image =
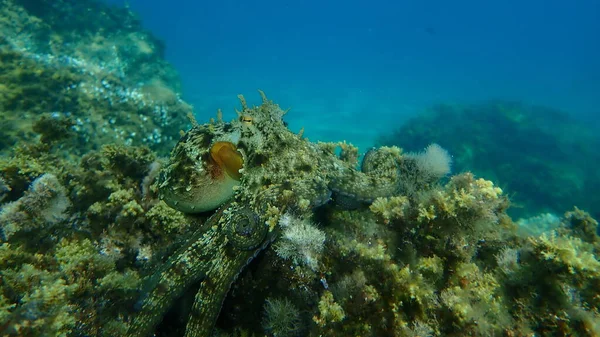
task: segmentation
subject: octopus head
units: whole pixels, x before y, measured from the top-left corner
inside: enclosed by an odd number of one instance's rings
[[[234,196],[237,186],[247,178],[251,180],[253,169],[262,166],[271,154],[277,153],[276,148],[281,146],[281,134],[288,131],[282,118],[285,112],[272,102],[261,92],[263,102],[261,106],[249,108],[243,96],[239,96],[243,111],[238,111],[238,118],[226,123],[222,119],[222,115],[218,114],[217,119],[202,125],[195,123],[192,129],[183,136],[171,153],[169,162],[163,169],[159,178],[160,197],[171,207],[186,213],[198,213],[216,209]]]
[[[186,134],[182,138],[173,150],[168,164],[162,171],[159,179],[160,197],[172,208],[188,213],[199,213],[215,209],[228,200],[234,195],[235,189],[240,183],[241,173],[244,163],[243,157],[234,143],[226,140],[216,140],[215,135],[209,125],[200,125],[195,127]]]

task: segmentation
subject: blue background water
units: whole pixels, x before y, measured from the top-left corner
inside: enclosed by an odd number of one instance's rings
[[[304,1],[243,1],[239,0],[187,1],[128,0],[130,7],[140,15],[146,27],[167,43],[167,59],[181,72],[185,99],[194,105],[197,116],[204,121],[220,107],[232,118],[238,92],[257,102],[256,88],[260,88],[285,108],[293,108],[287,118],[293,130],[306,126],[306,134],[310,139],[333,140],[347,139],[364,150],[378,136],[434,102],[469,102],[497,98],[521,100],[567,110],[573,114],[591,119],[600,114],[600,0],[527,0],[482,1],[478,0],[436,1],[349,0],[343,1],[308,0]],[[123,0],[106,0],[122,6]]]

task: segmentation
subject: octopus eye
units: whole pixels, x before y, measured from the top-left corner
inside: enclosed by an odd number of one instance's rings
[[[228,142],[217,142],[211,147],[210,152],[211,157],[232,179],[240,180],[242,174],[238,171],[243,167],[243,158],[237,150],[236,146],[232,143]]]

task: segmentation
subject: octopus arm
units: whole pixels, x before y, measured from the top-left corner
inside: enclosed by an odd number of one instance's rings
[[[201,337],[210,336],[224,300],[232,284],[246,265],[272,241],[273,233],[268,233],[267,227],[256,215],[245,208],[233,207],[228,203],[209,219],[204,231],[200,230],[189,239],[184,247],[175,256],[167,262],[166,267],[152,276],[147,296],[142,300],[140,310],[130,326],[129,337],[143,337],[152,335],[165,314],[182,294],[194,284],[200,282],[186,329],[185,337]],[[227,208],[228,214],[223,213]]]
[[[255,251],[232,251],[231,246],[226,246],[227,249],[219,254],[215,255],[214,263],[206,278],[202,281],[195,298],[186,328],[185,337],[203,337],[210,336],[221,309],[224,300],[232,284],[243,269],[256,255],[260,249]]]
[[[225,249],[226,241],[221,229],[218,224],[223,214],[222,209],[209,219],[206,225],[191,236],[184,246],[171,258],[167,261],[164,267],[151,276],[145,288],[146,290],[139,304],[139,309],[136,313],[129,328],[127,337],[146,337],[152,335],[157,325],[161,322],[163,317],[177,299],[181,297],[186,290],[199,281],[211,276],[210,271],[215,269],[215,252]],[[204,227],[209,229],[203,231]]]

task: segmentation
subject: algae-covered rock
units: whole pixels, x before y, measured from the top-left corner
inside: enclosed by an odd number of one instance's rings
[[[128,329],[126,315],[135,303],[142,276],[159,262],[165,251],[199,219],[191,220],[177,212],[163,210],[166,206],[157,199],[153,187],[160,162],[156,155],[166,155],[186,126],[191,108],[179,98],[180,89],[176,71],[163,59],[161,43],[141,28],[137,19],[128,10],[109,7],[100,1],[34,1],[0,0],[0,164],[0,336],[122,336]]]
[[[143,29],[134,15],[125,9],[109,7],[100,1],[32,1],[2,0],[0,8],[0,104],[0,153],[5,153],[20,140],[32,140],[40,136],[43,143],[51,143],[68,136],[72,142],[60,144],[69,147],[70,152],[81,153],[108,143],[145,145],[165,155],[187,124],[186,116],[192,108],[181,100],[177,73],[163,58],[163,47],[159,41]]]
[[[464,172],[460,164],[489,143],[478,137],[478,147],[457,147],[442,140],[440,128],[426,126],[416,154],[392,146],[371,150],[359,165],[357,149],[345,142],[315,144],[288,130],[283,120],[285,112],[263,95],[263,105],[251,108],[243,101],[238,119],[228,123],[220,118],[202,126],[198,124],[179,142],[191,147],[173,151],[169,162],[162,158],[174,146],[191,108],[178,98],[176,74],[162,58],[162,47],[126,9],[111,8],[98,1],[0,0],[0,301],[0,336],[124,336],[146,331],[155,335],[334,336],[594,336],[600,335],[600,270],[598,224],[588,213],[576,208],[555,221],[552,231],[533,235],[520,233],[507,213],[514,186],[503,181],[497,171]],[[237,182],[222,199],[208,195],[209,204],[192,196],[190,205],[203,205],[202,212],[191,215],[177,211],[177,196],[202,192],[202,187],[224,177]],[[210,325],[184,331],[193,299],[201,309],[192,319],[217,319],[215,332]],[[495,106],[503,113],[495,126],[513,127],[527,115]],[[176,287],[183,288],[182,297],[153,302]],[[215,272],[233,260],[235,264],[226,276]],[[594,198],[582,188],[572,201]],[[190,282],[186,270],[199,271],[199,282]],[[448,177],[451,154],[458,174]],[[195,168],[209,171],[195,182]],[[509,167],[499,166],[500,173],[516,173]],[[543,177],[537,177],[532,186],[542,186]]]
[[[597,192],[600,187],[600,177],[595,163],[600,162],[600,156],[597,150],[600,140],[596,131],[565,112],[546,107],[528,105],[520,102],[492,101],[476,104],[442,104],[434,106],[419,114],[391,133],[380,137],[380,145],[396,145],[408,150],[415,151],[433,142],[440,144],[452,154],[455,172],[471,171],[480,176],[485,177],[504,189],[515,206],[508,211],[512,216],[526,218],[543,213],[560,214],[575,205],[590,212],[596,217],[600,217],[600,200]]]

